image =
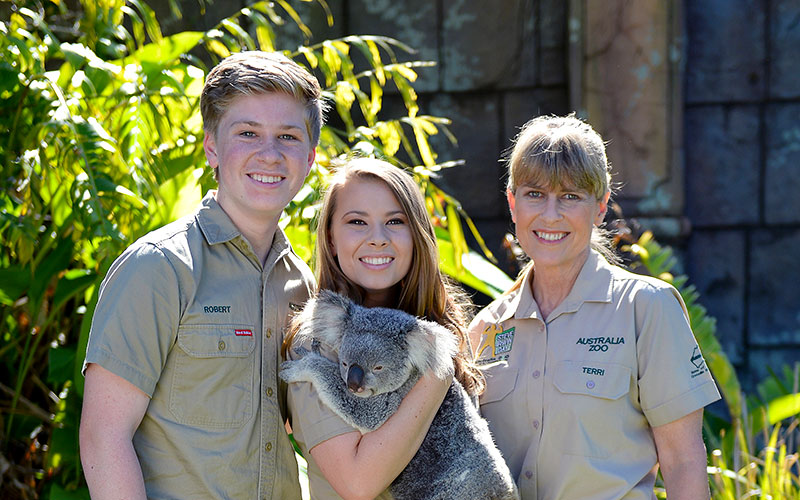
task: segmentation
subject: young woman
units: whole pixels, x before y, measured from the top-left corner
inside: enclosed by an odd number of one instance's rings
[[[316,272],[319,288],[332,290],[368,307],[392,307],[448,327],[459,340],[460,352],[454,359],[455,375],[470,395],[475,396],[483,389],[483,379],[474,365],[466,331],[465,300],[448,285],[438,268],[438,254],[434,232],[421,192],[409,174],[383,161],[367,158],[350,160],[336,172],[323,199],[317,231]],[[386,489],[413,457],[426,434],[450,383],[426,374],[405,398],[398,411],[379,428],[364,435],[348,425],[322,404],[313,386],[307,383],[290,383],[288,395],[293,433],[307,460],[312,499],[347,498],[390,498]],[[287,357],[294,357],[291,333],[284,345]],[[335,360],[336,352],[322,352]]]
[[[627,272],[603,257],[609,254],[598,227],[602,223],[610,194],[610,172],[602,139],[588,124],[572,116],[534,118],[521,129],[510,158],[507,197],[518,241],[531,260],[512,289],[484,309],[469,327],[479,364],[485,366],[486,390],[480,399],[482,411],[524,499],[651,499],[658,464],[670,499],[698,500],[709,497],[705,449],[701,434],[702,408],[720,397],[688,324],[686,309],[678,292],[664,281]]]

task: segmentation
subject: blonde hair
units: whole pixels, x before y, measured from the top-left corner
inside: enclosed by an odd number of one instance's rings
[[[235,98],[244,95],[255,95],[276,92],[281,92],[294,98],[305,107],[305,124],[312,148],[317,146],[327,106],[323,100],[321,88],[316,78],[303,68],[287,57],[275,52],[246,51],[233,54],[224,59],[211,70],[207,76],[201,95],[200,103],[201,113],[206,133],[216,134],[219,122],[224,113]]]
[[[412,315],[436,322],[450,329],[459,340],[459,353],[454,357],[455,375],[470,395],[476,395],[482,392],[485,384],[481,373],[474,364],[466,328],[468,311],[470,304],[464,293],[455,287],[439,270],[437,241],[423,196],[418,186],[407,172],[384,161],[372,158],[350,158],[336,170],[324,195],[318,217],[315,266],[318,288],[331,290],[348,297],[358,303],[363,303],[366,291],[344,274],[331,248],[331,221],[336,208],[339,191],[352,179],[382,181],[393,194],[408,219],[413,243],[413,252],[409,271],[396,287],[399,287],[396,308]],[[295,328],[291,329],[284,342],[283,351],[285,356],[294,336]]]
[[[508,169],[507,191],[513,196],[518,187],[525,185],[539,185],[584,190],[599,200],[612,193],[611,173],[603,139],[589,124],[571,114],[566,116],[542,116],[534,118],[527,122],[514,140],[513,147],[507,161]],[[592,232],[591,247],[603,255],[609,262],[618,263],[619,259],[612,249],[607,232],[595,226]],[[529,262],[522,270],[515,283],[506,293],[518,289],[533,263]]]

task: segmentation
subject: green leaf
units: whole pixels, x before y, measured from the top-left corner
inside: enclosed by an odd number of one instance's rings
[[[55,275],[68,267],[72,258],[74,244],[70,238],[61,238],[58,242],[56,248],[46,256],[34,270],[29,294],[33,310],[38,310],[38,305],[42,299],[45,290],[50,284],[51,280]]]
[[[800,393],[786,395],[769,402],[767,405],[767,412],[770,425],[771,424],[775,424],[785,419],[793,417],[800,414]]]
[[[140,63],[147,74],[151,74],[159,72],[164,68],[171,66],[183,54],[188,52],[198,44],[202,39],[206,35],[202,32],[196,31],[185,31],[164,38],[157,42],[150,43],[143,46],[130,56],[126,58],[123,65]]]
[[[30,269],[17,265],[13,265],[6,268],[0,269],[0,304],[11,305],[18,299],[19,299],[30,284],[31,274]]]
[[[75,359],[76,353],[74,345],[70,347],[64,346],[51,347],[48,351],[47,376],[48,383],[60,388],[66,382],[71,379],[73,375],[73,366]]]
[[[91,285],[97,282],[98,278],[97,274],[90,270],[86,269],[78,269],[66,272],[64,276],[58,281],[53,298],[53,307],[56,308],[60,307],[68,300],[83,291]]]

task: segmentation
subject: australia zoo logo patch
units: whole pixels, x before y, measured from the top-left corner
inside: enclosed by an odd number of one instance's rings
[[[511,352],[515,331],[515,327],[504,329],[502,323],[498,324],[491,324],[486,327],[483,332],[483,340],[477,352],[478,359],[477,364],[482,365],[502,361],[506,361],[509,357],[507,353]],[[482,357],[487,349],[490,350],[487,357]]]

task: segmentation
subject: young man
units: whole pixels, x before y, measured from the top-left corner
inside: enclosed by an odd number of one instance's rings
[[[305,302],[313,286],[313,274],[293,252],[278,224],[280,214],[301,187],[314,160],[324,109],[319,84],[312,75],[282,55],[249,51],[226,58],[208,74],[201,98],[205,153],[219,183],[218,190],[207,193],[196,213],[150,233],[132,245],[113,263],[101,287],[84,364],[86,381],[80,435],[82,462],[92,498],[300,498],[297,464],[283,424],[286,420],[285,387],[278,379],[279,350],[290,311]]]

